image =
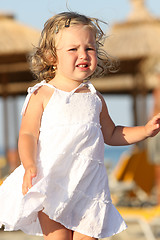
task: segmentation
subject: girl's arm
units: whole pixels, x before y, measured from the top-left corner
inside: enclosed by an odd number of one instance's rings
[[[102,101],[102,110],[100,118],[101,125],[102,127],[102,131],[104,139],[104,142],[109,145],[118,146],[133,144],[140,141],[146,139],[144,138],[155,136],[160,130],[160,114],[157,115],[153,118],[144,126],[130,127],[120,126],[116,126],[110,117],[108,111],[106,104],[102,96],[98,93],[98,94]]]
[[[32,94],[32,95],[28,104],[25,114],[23,115],[20,129],[19,136],[18,146],[20,158],[25,170],[24,179],[23,177],[22,193],[25,195],[28,191],[28,189],[32,187],[32,179],[36,176],[37,172],[36,164],[37,144],[39,133],[41,118],[43,111],[43,100],[41,92],[41,88],[36,93]]]

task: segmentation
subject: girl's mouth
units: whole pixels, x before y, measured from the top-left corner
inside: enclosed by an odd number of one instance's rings
[[[87,64],[78,64],[76,67],[84,69],[88,68],[90,66]]]

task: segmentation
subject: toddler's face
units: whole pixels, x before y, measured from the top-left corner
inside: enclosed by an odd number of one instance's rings
[[[66,80],[74,80],[81,82],[92,74],[95,70],[97,66],[97,57],[96,44],[95,35],[93,31],[88,27],[83,25],[77,25],[75,26],[71,26],[60,31],[56,36],[56,41],[57,61],[57,65],[56,76],[58,76]]]

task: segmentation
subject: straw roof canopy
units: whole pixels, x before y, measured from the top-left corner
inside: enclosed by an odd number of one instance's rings
[[[0,95],[6,96],[11,94],[12,95],[20,94],[26,92],[26,89],[28,86],[27,82],[34,80],[29,70],[29,67],[27,61],[27,56],[32,50],[34,45],[37,45],[40,36],[40,32],[27,26],[21,24],[15,20],[13,15],[9,14],[0,13],[0,37],[1,35],[0,42]]]
[[[34,44],[37,44],[37,41],[39,37],[39,33],[38,31],[23,25],[19,23],[15,20],[13,15],[9,14],[4,14],[0,13],[0,37],[1,35],[0,42],[0,55],[15,54],[26,53],[32,50]]]
[[[145,7],[144,0],[131,0],[133,10],[132,11],[127,20],[127,21],[113,25],[108,37],[105,42],[104,46],[106,51],[113,56],[115,56],[122,60],[137,59],[160,54],[160,19],[155,18],[149,13]]]

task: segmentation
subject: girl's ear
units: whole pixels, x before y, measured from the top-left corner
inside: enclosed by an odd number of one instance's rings
[[[56,65],[57,60],[55,54],[49,50],[46,50],[45,53],[45,61],[46,61],[48,65]]]

